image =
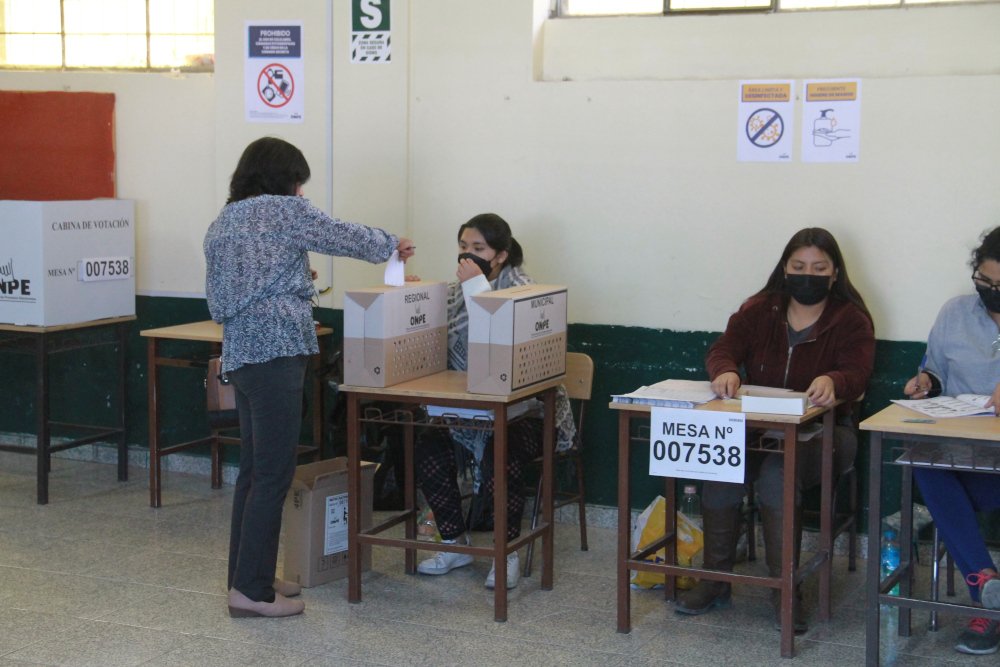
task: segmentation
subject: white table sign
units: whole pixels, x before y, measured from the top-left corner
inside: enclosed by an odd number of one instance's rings
[[[651,409],[649,475],[724,482],[743,483],[746,463],[745,432],[745,415],[741,413],[655,407]]]

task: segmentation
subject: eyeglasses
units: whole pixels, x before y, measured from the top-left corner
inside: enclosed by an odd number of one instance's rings
[[[995,282],[984,276],[976,271],[974,271],[972,275],[972,279],[976,286],[982,288],[1000,292],[1000,282]]]

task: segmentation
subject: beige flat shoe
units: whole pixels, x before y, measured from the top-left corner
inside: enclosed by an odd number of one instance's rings
[[[230,589],[228,596],[228,607],[230,616],[234,618],[257,617],[267,617],[271,618],[292,616],[304,612],[304,602],[300,600],[291,600],[276,592],[274,602],[252,601],[236,589]]]
[[[275,592],[287,598],[295,597],[301,594],[302,590],[302,586],[296,583],[287,581],[281,579],[275,578],[273,585]]]

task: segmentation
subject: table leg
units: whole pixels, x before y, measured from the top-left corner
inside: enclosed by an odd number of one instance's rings
[[[147,344],[147,374],[149,446],[149,474],[150,506],[156,508],[161,506],[159,435],[158,375],[157,368],[158,342],[156,338],[150,337]]]
[[[797,438],[797,424],[787,424],[784,430],[784,447],[782,515],[782,541],[780,585],[781,596],[780,613],[781,637],[781,657],[794,657],[794,626],[793,615],[795,591],[795,545],[797,541],[795,514],[796,516],[795,493],[797,456],[798,443]]]
[[[552,388],[544,394],[544,428],[542,479],[542,498],[543,520],[546,526],[542,536],[543,546],[543,563],[541,583],[541,590],[553,590],[554,538],[554,465],[555,437],[555,405],[556,389]]]
[[[508,445],[507,410],[506,405],[501,405],[495,410],[494,433],[494,550],[495,582],[494,595],[495,621],[502,622],[507,621],[507,593],[506,584],[507,566],[506,562],[508,517],[507,512],[508,485],[507,464]]]
[[[313,444],[317,449],[313,460],[318,461],[323,459],[324,443],[324,425],[325,407],[323,403],[324,392],[323,383],[324,379],[321,373],[324,367],[323,363],[324,357],[324,345],[323,340],[328,336],[322,336],[319,343],[320,354],[314,355],[312,360],[314,365],[313,373],[312,402],[312,434]]]
[[[879,529],[881,517],[882,434],[873,430],[870,434],[869,449],[868,539],[866,585],[867,594],[866,629],[866,666],[871,667],[879,667],[880,622],[879,593],[880,583],[880,550]]]
[[[116,398],[118,407],[117,423],[121,431],[118,440],[117,463],[118,481],[128,481],[128,459],[127,436],[126,384],[127,371],[126,350],[128,326],[123,322],[117,325],[118,338],[117,345],[117,369],[118,375],[117,394]]]
[[[347,432],[348,483],[348,601],[354,603],[361,602],[361,582],[362,560],[359,539],[361,516],[360,431],[359,398],[354,392],[347,394]]]
[[[222,435],[221,430],[211,430],[210,454],[211,468],[211,489],[221,489],[223,476],[222,469],[223,446],[221,441]],[[217,355],[221,356],[221,344],[213,344],[211,352],[213,356]]]
[[[47,334],[42,333],[36,336],[36,384],[37,388],[36,411],[37,426],[36,457],[36,484],[37,504],[48,504],[48,474],[51,468],[50,448],[49,380]]]
[[[415,440],[412,420],[407,420],[404,429],[404,505],[408,517],[405,522],[405,538],[410,539],[416,539],[416,510],[417,506],[414,461],[414,450]],[[405,573],[410,574],[416,574],[416,549],[408,548],[405,551]]]
[[[820,539],[821,549],[825,551],[825,561],[820,565],[819,580],[819,620],[825,622],[831,618],[831,587],[833,548],[832,528],[834,511],[832,500],[833,486],[833,448],[834,410],[828,410],[823,417],[821,480]]]
[[[629,436],[630,416],[626,411],[620,411],[618,421],[618,519],[617,578],[617,632],[622,633],[629,633],[631,629],[630,618],[630,593],[629,570],[626,563],[629,557],[630,502],[629,463],[630,440]]]
[[[903,598],[912,598],[913,564],[913,558],[912,549],[913,545],[912,512],[913,503],[912,494],[912,466],[901,466],[901,502],[900,506],[901,522],[899,538],[899,547],[900,555],[905,557],[900,564],[904,571],[899,583],[899,596]],[[902,637],[909,637],[911,633],[911,607],[901,606],[898,609],[898,634]]]
[[[674,536],[665,548],[665,565],[677,565],[676,551],[677,547],[677,526],[676,517],[677,513],[676,502],[676,484],[677,478],[667,476],[664,480],[665,486],[665,503],[664,507],[665,517],[664,523],[665,529],[665,534]],[[676,600],[676,586],[677,578],[673,575],[666,575],[664,583],[664,599],[671,601]]]

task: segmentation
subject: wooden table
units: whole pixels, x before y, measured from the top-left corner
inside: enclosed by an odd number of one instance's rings
[[[0,451],[37,455],[36,499],[38,504],[48,504],[48,473],[51,467],[51,453],[111,439],[117,442],[118,480],[126,482],[128,461],[126,438],[125,380],[127,329],[136,316],[125,316],[70,324],[47,326],[25,326],[0,324],[0,349],[34,355],[36,362],[36,431],[37,441],[35,447],[0,444]],[[118,379],[112,394],[117,407],[116,424],[110,426],[57,422],[50,420],[50,383],[49,370],[50,356],[57,353],[108,345],[117,347],[115,369]],[[51,442],[53,428],[88,432],[87,436],[71,439],[53,446]]]
[[[947,458],[934,462],[919,453],[922,443],[947,443],[964,449],[989,448],[990,456],[969,460],[976,470],[1000,475],[1000,419],[992,416],[982,416],[938,419],[933,423],[919,423],[903,421],[907,419],[923,419],[924,415],[898,405],[893,404],[862,422],[860,428],[870,433],[868,540],[866,638],[866,665],[879,665],[880,604],[898,606],[898,631],[900,636],[910,636],[911,609],[925,609],[932,612],[947,611],[964,615],[984,617],[1000,620],[1000,611],[959,604],[913,598],[912,581],[914,570],[912,520],[912,470],[916,466],[938,469],[957,468],[954,460]],[[881,484],[884,438],[903,442],[898,456],[891,457],[902,467],[901,487],[900,566],[883,581],[881,575],[880,541],[881,509]],[[889,591],[898,583],[900,595],[891,595]]]
[[[797,443],[797,447],[783,446],[781,450],[767,449],[767,453],[784,452],[783,507],[794,507],[797,448],[817,446],[816,441],[798,442],[799,428],[821,418],[823,429],[820,444],[822,448],[820,547],[815,555],[796,569],[794,565],[795,523],[793,511],[783,511],[782,572],[781,577],[761,577],[678,566],[676,562],[675,478],[665,478],[666,529],[664,538],[637,552],[630,552],[631,513],[630,480],[631,423],[633,419],[649,421],[651,407],[642,405],[611,403],[608,408],[619,411],[618,463],[618,563],[617,572],[618,632],[630,633],[630,570],[638,570],[662,573],[666,576],[665,599],[675,599],[675,577],[685,575],[708,580],[764,586],[781,590],[781,656],[794,657],[793,601],[796,584],[818,569],[820,585],[819,618],[823,622],[830,618],[830,594],[832,543],[832,490],[833,468],[832,452],[834,411],[828,408],[812,407],[802,416],[755,413],[745,413],[746,429],[779,430],[783,431],[783,443]],[[694,409],[734,413],[740,413],[739,402],[716,399]],[[643,559],[667,546],[665,563],[650,562]],[[649,442],[648,437],[637,441]]]
[[[207,356],[165,356],[161,354],[160,342],[164,340],[190,341],[208,343],[212,354],[220,354],[223,337],[223,326],[210,320],[140,331],[140,335],[148,339],[147,352],[148,381],[150,507],[161,507],[161,459],[170,454],[201,445],[211,446],[211,472],[212,488],[222,488],[221,445],[239,445],[239,438],[224,435],[219,431],[214,431],[207,437],[172,445],[163,445],[160,430],[160,397],[158,368],[162,366],[207,369]],[[307,449],[318,456],[322,452],[324,417],[322,407],[322,379],[317,375],[313,382],[313,445]],[[321,353],[313,358],[317,363],[322,354],[323,340],[332,334],[332,329],[325,327],[317,327]]]
[[[541,589],[551,591],[553,583],[553,465],[556,387],[564,381],[564,376],[553,378],[504,396],[467,393],[467,373],[455,371],[445,371],[384,388],[342,385],[339,390],[347,394],[348,422],[348,504],[349,575],[348,598],[353,604],[361,601],[362,558],[356,557],[362,545],[379,545],[405,549],[405,571],[410,575],[416,573],[416,550],[428,548],[428,543],[416,540],[416,491],[413,454],[415,426],[447,427],[449,422],[436,420],[432,423],[415,419],[413,412],[399,411],[388,416],[381,413],[361,414],[361,401],[386,401],[417,406],[425,404],[453,407],[494,410],[494,420],[477,426],[492,428],[494,447],[494,526],[492,547],[440,544],[433,544],[434,550],[494,557],[497,584],[494,590],[494,619],[499,622],[507,620],[506,555],[541,536],[543,560]],[[540,525],[511,542],[507,541],[507,453],[508,409],[515,404],[534,397],[541,398],[544,404],[542,491],[542,521]],[[367,531],[361,531],[360,520],[361,477],[360,472],[360,431],[362,422],[395,423],[404,428],[405,509]],[[382,537],[379,533],[403,522],[405,529],[405,538]]]

